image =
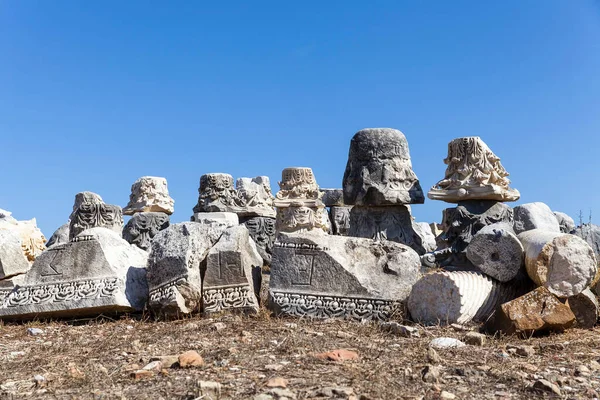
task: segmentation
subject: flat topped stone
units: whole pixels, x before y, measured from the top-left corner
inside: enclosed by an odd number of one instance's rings
[[[174,200],[170,197],[167,186],[167,180],[162,177],[144,176],[135,181],[131,188],[131,193],[129,202],[123,210],[123,215],[133,215],[140,212],[159,212],[171,215],[174,211]]]
[[[39,256],[20,284],[11,289],[0,289],[0,319],[64,317],[142,310],[147,300],[148,290],[146,282],[146,268],[147,253],[126,242],[116,233],[104,228],[94,228],[85,231],[68,243],[53,246]]]
[[[418,179],[413,171],[407,141],[403,133],[398,130],[389,128],[369,128],[357,132],[351,140],[348,160],[343,180],[344,204],[349,205],[359,205],[374,206],[412,204],[423,204],[424,196]]]
[[[474,136],[470,137],[463,137],[452,140],[448,145],[448,155],[444,162],[447,166],[445,177],[432,187],[428,193],[428,197],[433,200],[441,200],[453,203],[468,200],[482,200],[515,201],[520,198],[520,193],[516,190],[509,187],[510,182],[508,178],[509,175],[500,162],[500,158],[495,155],[480,137]]]
[[[316,200],[320,199],[322,195],[319,190],[314,174],[311,168],[307,167],[289,167],[282,170],[282,179],[279,183],[280,189],[276,196],[275,207],[281,207],[282,203],[303,200]]]

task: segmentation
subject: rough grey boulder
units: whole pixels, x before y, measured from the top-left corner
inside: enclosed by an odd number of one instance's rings
[[[413,171],[409,151],[408,143],[403,133],[398,130],[389,128],[368,128],[360,131],[355,134],[351,141],[347,164],[343,179],[344,204],[349,205],[382,206],[386,205],[422,204],[424,200],[424,195],[417,177]]]
[[[333,236],[316,231],[307,233],[279,234],[274,249],[269,288],[270,308],[278,314],[324,318],[338,317],[343,318],[385,320],[390,318],[396,305],[406,300],[414,283],[420,278],[420,262],[417,252],[404,245],[388,241],[374,241],[369,239]]]
[[[9,279],[17,275],[26,273],[30,268],[31,266],[23,253],[20,236],[16,232],[10,231],[0,231],[0,280]]]
[[[570,216],[565,213],[555,211],[554,214],[559,224],[561,232],[566,233],[573,233],[576,227],[574,220]]]
[[[200,311],[202,294],[201,264],[211,248],[219,239],[226,229],[237,224],[232,224],[230,219],[208,219],[201,222],[184,222],[171,225],[166,229],[161,231],[153,238],[148,263],[149,305],[156,313],[166,316],[174,316]]]
[[[238,225],[225,230],[218,241],[210,250],[201,266],[202,280],[203,313],[212,313],[227,310],[237,310],[247,312],[258,312],[258,304],[257,295],[260,291],[261,268],[263,261],[245,225]]]
[[[589,289],[587,289],[582,292],[572,297],[568,298],[566,305],[567,304],[575,316],[577,327],[585,329],[593,328],[597,323],[599,315],[599,304],[595,294]]]
[[[20,319],[93,315],[105,313],[137,311],[143,309],[148,297],[148,287],[146,281],[146,271],[147,253],[126,242],[117,234],[105,228],[93,228],[83,232],[68,243],[55,245],[43,252],[36,260],[31,269],[13,289],[0,289],[0,319]]]
[[[516,234],[535,229],[540,229],[552,232],[561,232],[559,223],[556,217],[549,207],[545,203],[539,202],[533,202],[514,207],[514,229]]]

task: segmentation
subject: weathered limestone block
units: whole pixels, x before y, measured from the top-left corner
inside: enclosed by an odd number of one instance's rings
[[[53,234],[47,242],[46,245],[47,248],[52,246],[56,244],[61,244],[69,242],[69,228],[70,222],[67,222],[59,227]]]
[[[96,227],[102,227],[113,231],[121,235],[123,227],[122,209],[118,206],[101,203],[83,202],[71,216],[69,231],[69,236],[71,240],[82,232],[88,229]]]
[[[409,210],[406,206],[396,206],[392,207],[388,206],[374,207],[354,206],[350,212],[350,228],[347,236],[367,238],[375,240],[388,240],[404,244],[410,247],[419,254],[424,254],[426,251],[426,245],[423,237],[419,235],[413,224],[413,220]]]
[[[304,317],[330,318],[335,317],[354,319],[379,320],[389,319],[396,305],[406,300],[414,283],[420,278],[420,263],[418,254],[407,246],[388,241],[374,241],[367,239],[327,235],[317,230],[309,233],[279,234],[274,249],[269,287],[270,307],[275,313]]]
[[[549,207],[545,203],[539,202],[534,202],[521,205],[514,207],[514,229],[516,234],[535,229],[539,229],[551,232],[561,232],[559,223],[556,217]]]
[[[314,229],[320,229],[326,232],[330,231],[329,219],[325,211],[325,207],[323,203],[320,199],[321,194],[312,170],[306,167],[293,167],[282,170],[282,181],[279,182],[280,190],[276,195],[274,204],[277,209],[276,230],[279,232],[305,232]]]
[[[263,262],[250,236],[247,228],[243,224],[225,230],[219,240],[210,250],[201,267],[202,277],[203,313],[212,313],[226,310],[239,311],[254,313],[258,312],[258,301],[256,295],[260,290],[260,275]],[[256,275],[257,281],[253,280]]]
[[[54,245],[38,257],[29,272],[23,276],[20,284],[11,289],[0,289],[0,319],[20,319],[81,316],[105,313],[138,311],[143,309],[148,297],[148,287],[146,281],[146,269],[147,253],[128,243],[116,233],[104,228],[93,228],[83,232],[68,243]]]
[[[262,258],[267,265],[271,264],[272,253],[276,235],[275,220],[274,218],[262,217],[251,217],[243,222],[256,245],[259,253]]]
[[[399,130],[388,128],[368,128],[360,131],[355,134],[351,141],[348,160],[343,179],[344,204],[349,205],[375,206],[392,205],[419,204],[424,203],[424,197],[419,181],[412,168],[407,139]]]
[[[140,212],[158,212],[170,215],[174,212],[174,200],[170,197],[167,186],[167,179],[160,177],[144,176],[135,181],[131,188],[131,193],[129,202],[123,210],[123,215],[133,215]]]
[[[593,282],[598,270],[596,258],[592,249],[584,240],[574,235],[557,232],[551,232],[540,229],[534,229],[522,233],[517,236],[523,245],[525,253],[525,264],[528,275],[537,285],[546,287],[550,292],[559,297],[569,297],[577,295],[589,287]]]
[[[350,213],[353,206],[331,206],[329,211],[331,224],[332,224],[332,234],[342,236],[348,236],[350,228]]]
[[[14,231],[5,230],[0,232],[0,280],[10,279],[15,276],[28,272],[31,266],[24,254],[22,249],[20,236]]]
[[[448,325],[454,323],[464,324],[473,321],[484,321],[493,313],[497,306],[518,296],[524,291],[527,283],[518,281],[504,284],[496,281],[478,272],[466,271],[442,271],[428,274],[422,277],[412,288],[407,304],[412,320],[427,325]]]
[[[261,176],[253,178],[238,178],[236,182],[236,188],[240,202],[240,210],[237,211],[231,210],[237,213],[240,217],[267,217],[274,218],[276,214],[273,203],[274,199],[271,190],[269,177],[265,176]]]
[[[576,227],[574,220],[570,216],[565,213],[555,211],[554,214],[558,222],[560,227],[560,231],[563,233],[570,233],[572,234]]]
[[[538,288],[520,297],[506,303],[502,304],[496,312],[494,319],[490,321],[490,326],[487,328],[494,331],[500,331],[506,334],[521,334],[528,337],[534,333],[538,333],[550,331],[562,331],[573,326],[576,320],[575,316],[569,307],[561,302],[543,286]]]
[[[587,289],[577,295],[568,298],[566,303],[576,317],[576,323],[577,327],[585,329],[592,328],[596,325],[599,317],[599,304],[595,294],[589,289]]]
[[[40,230],[37,226],[35,218],[29,220],[19,221],[12,217],[10,212],[4,210],[0,210],[0,231],[11,231],[15,233],[20,237],[22,250],[27,260],[31,263],[47,248],[45,247],[46,239]]]
[[[177,316],[181,314],[188,314],[200,310],[202,294],[201,264],[211,248],[218,240],[226,229],[237,224],[231,224],[229,219],[208,219],[201,222],[184,222],[171,225],[166,229],[159,232],[152,240],[148,264],[149,305],[156,313],[166,316]]]
[[[470,200],[458,203],[457,207],[445,209],[443,213],[443,224],[444,233],[442,238],[445,242],[443,249],[427,254],[421,259],[426,266],[456,267],[470,269],[474,269],[473,264],[467,259],[466,252],[467,247],[477,232],[486,226],[498,223],[513,224],[513,215],[512,208],[503,203],[489,200]]]
[[[431,252],[435,251],[437,246],[436,243],[436,239],[433,233],[429,224],[425,222],[418,222],[412,221],[413,228],[417,234],[421,239],[422,246],[426,252]]]
[[[343,198],[343,189],[319,189],[322,193],[322,200],[326,207],[340,207],[345,206]]]
[[[69,218],[70,220],[74,216],[79,207],[84,203],[105,204],[101,196],[93,192],[87,191],[83,191],[85,192],[80,192],[75,195],[75,197],[72,212]]]
[[[518,191],[509,187],[510,182],[508,178],[509,175],[500,162],[500,160],[478,136],[453,139],[448,145],[448,156],[444,161],[447,166],[445,177],[430,189],[427,196],[433,200],[441,200],[454,203],[470,200],[517,201],[521,195]]]
[[[481,229],[473,238],[466,249],[466,256],[481,272],[501,282],[507,282],[515,278],[524,265],[524,251],[523,246],[520,241],[514,233],[512,225],[500,223],[489,225]]]
[[[200,181],[198,204],[193,209],[194,213],[205,212],[232,212],[232,208],[237,210],[241,205],[241,202],[235,189],[232,175],[222,173],[210,173],[201,176]]]
[[[161,212],[140,212],[134,214],[123,229],[123,238],[128,242],[135,245],[143,250],[149,250],[150,248],[151,242],[158,232],[167,228],[171,222],[168,214]]]
[[[600,259],[600,226],[589,223],[587,224],[583,224],[575,229],[574,234],[579,237],[586,241],[593,249],[597,259]]]

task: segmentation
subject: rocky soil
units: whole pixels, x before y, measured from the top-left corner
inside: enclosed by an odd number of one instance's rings
[[[276,319],[263,312],[256,316],[223,315],[211,319],[195,318],[159,323],[148,316],[130,316],[115,320],[108,318],[85,320],[5,324],[0,327],[0,398],[101,399],[374,399],[526,399],[539,398],[596,399],[600,390],[600,330],[571,330],[563,334],[525,339],[484,337],[473,332],[474,328],[459,326],[409,329],[396,325],[385,328],[373,323]],[[430,348],[432,340],[441,337],[456,338],[468,344],[461,347]],[[442,340],[442,345],[457,341]]]

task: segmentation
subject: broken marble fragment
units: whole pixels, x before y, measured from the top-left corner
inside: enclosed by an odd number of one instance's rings
[[[334,206],[340,207],[345,206],[343,198],[343,189],[319,189],[323,193],[321,198],[326,207],[336,207]]]
[[[241,217],[267,217],[274,218],[276,214],[273,203],[274,199],[271,190],[269,177],[265,176],[259,176],[254,178],[238,178],[236,182],[236,189],[240,203],[239,210],[230,210],[237,213]]]
[[[161,212],[140,212],[134,214],[123,229],[123,238],[128,242],[135,245],[143,250],[150,250],[151,241],[158,232],[167,228],[171,222],[168,214]]]
[[[210,173],[201,176],[200,181],[198,204],[193,209],[194,213],[205,212],[232,212],[232,208],[237,209],[241,204],[234,186],[233,176],[223,173]]]
[[[403,133],[398,130],[389,128],[367,128],[356,133],[351,141],[347,165],[343,179],[343,200],[346,205],[376,206],[393,205],[420,204],[424,203],[424,196],[418,179],[413,171],[409,152],[408,143]]]
[[[332,227],[332,234],[342,236],[348,236],[350,228],[350,213],[353,206],[331,206],[329,212],[330,219]]]
[[[539,229],[551,232],[561,232],[560,226],[556,217],[549,207],[545,204],[541,202],[535,202],[521,205],[514,207],[514,229],[516,234],[535,229]]]
[[[12,217],[10,212],[1,209],[0,214],[0,231],[11,231],[15,233],[19,236],[23,253],[29,262],[31,263],[47,248],[45,247],[46,239],[39,228],[37,226],[36,219],[19,221]]]
[[[369,239],[334,236],[316,230],[311,232],[290,234],[280,233],[275,244],[269,286],[270,307],[275,313],[303,317],[331,318],[335,317],[362,320],[388,320],[393,313],[397,305],[408,297],[412,286],[420,277],[420,263],[418,254],[407,246],[397,243],[383,240],[378,242]]]
[[[113,231],[121,235],[123,227],[122,209],[118,206],[92,202],[83,202],[71,216],[69,231],[69,236],[71,240],[84,231],[96,227],[102,227]]]
[[[586,329],[593,328],[598,321],[599,315],[599,304],[595,294],[590,289],[586,289],[577,295],[568,298],[566,303],[576,317],[576,324],[578,328]]]
[[[509,187],[510,182],[508,178],[509,175],[500,162],[500,158],[495,155],[480,137],[475,136],[471,137],[463,137],[452,140],[448,145],[448,155],[444,162],[447,166],[445,177],[432,187],[428,193],[428,197],[433,200],[441,200],[454,203],[470,200],[517,201],[520,196],[518,191]]]
[[[85,316],[107,313],[137,311],[142,310],[147,300],[148,290],[146,279],[146,269],[147,253],[128,243],[116,233],[105,228],[93,228],[82,232],[67,243],[54,245],[39,256],[28,273],[24,275],[20,284],[11,289],[0,289],[0,319],[18,319]]]
[[[144,176],[135,181],[131,187],[131,191],[129,203],[123,210],[123,215],[133,215],[140,212],[159,212],[171,215],[174,211],[174,200],[170,197],[167,186],[167,180],[162,177]]]
[[[255,245],[250,237],[248,230],[244,225],[238,225],[225,230],[218,241],[210,250],[201,265],[202,281],[203,313],[212,313],[226,310],[239,311],[254,313],[258,312],[258,301],[256,295],[260,290],[260,278],[263,261],[258,252]]]
[[[6,230],[0,230],[0,280],[9,279],[17,275],[26,273],[32,267],[25,256],[21,244],[21,239],[17,232]]]
[[[559,212],[555,211],[554,214],[558,222],[560,227],[560,231],[563,233],[573,233],[573,231],[575,231],[576,226],[574,220],[568,215],[562,212]]]
[[[216,243],[227,228],[237,225],[237,216],[236,223],[232,224],[230,219],[207,219],[200,222],[186,222],[173,224],[158,233],[152,240],[148,264],[149,306],[157,314],[169,317],[200,311],[202,294],[201,263],[205,258],[212,246]]]
[[[250,235],[257,247],[258,252],[266,264],[270,266],[272,257],[273,245],[275,240],[276,232],[275,224],[276,220],[273,218],[265,217],[251,217],[246,220],[243,223],[248,230]]]

